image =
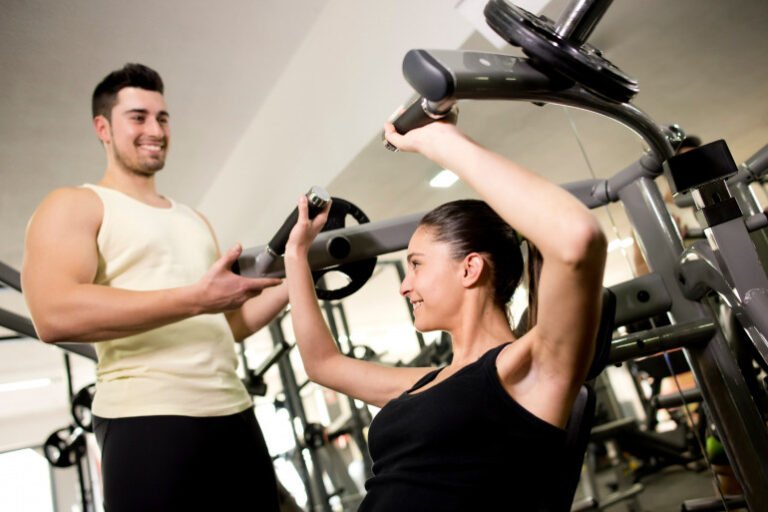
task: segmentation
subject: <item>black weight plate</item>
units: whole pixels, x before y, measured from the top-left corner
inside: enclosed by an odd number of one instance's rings
[[[318,298],[322,300],[339,300],[350,295],[360,289],[372,275],[376,265],[377,258],[345,263],[311,272],[316,282],[326,274],[333,273],[341,274],[347,282],[344,286],[333,289],[327,288],[316,284],[316,293]],[[369,223],[369,219],[365,213],[352,203],[341,198],[333,197],[328,219],[322,231],[328,231],[347,227],[347,217],[351,216],[359,224]]]
[[[327,442],[327,435],[323,426],[318,423],[307,423],[304,430],[304,441],[307,447],[316,449],[322,447]]]
[[[510,44],[521,47],[532,63],[542,72],[554,72],[580,84],[592,92],[612,101],[627,102],[639,91],[638,83],[602,56],[598,50],[587,44],[577,47],[567,40],[557,35],[553,23],[545,18],[536,16],[526,10],[510,4],[503,0],[492,0],[486,5],[485,14],[488,25]]]
[[[334,273],[339,273],[347,280],[347,284],[341,287],[337,288],[316,287],[316,294],[319,299],[328,301],[333,300],[339,300],[348,296],[360,289],[372,275],[375,269],[377,262],[376,258],[347,263],[332,267],[328,267],[312,273],[316,281],[327,274]]]
[[[91,384],[81,389],[73,398],[72,402],[71,411],[74,420],[77,426],[88,432],[93,432],[93,419],[91,410],[92,406],[93,398],[95,394],[95,384]]]
[[[73,436],[74,428],[68,427],[59,430],[50,435],[46,440],[43,446],[44,455],[52,466],[64,468],[73,466],[85,452],[85,440],[81,430],[78,431],[79,435]]]
[[[348,214],[360,224],[368,223],[369,219],[365,213],[354,204],[346,200],[336,197],[332,197],[332,202],[327,221],[322,231],[328,231],[345,227]]]

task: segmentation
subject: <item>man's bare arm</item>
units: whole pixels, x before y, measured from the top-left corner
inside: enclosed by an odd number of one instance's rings
[[[153,291],[132,291],[93,284],[98,262],[96,239],[103,214],[101,202],[94,193],[86,189],[67,188],[54,191],[38,207],[28,227],[22,271],[22,288],[39,337],[46,342],[71,341],[103,341],[142,332],[199,314],[224,312],[238,308],[265,288],[280,283],[275,279],[250,279],[233,274],[229,271],[232,262],[239,256],[240,248],[232,248],[213,265],[201,280],[189,286]]]

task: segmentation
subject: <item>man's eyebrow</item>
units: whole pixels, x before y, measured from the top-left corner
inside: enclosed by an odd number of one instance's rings
[[[133,108],[135,109],[130,109],[124,112],[125,115],[136,114],[141,114],[148,115],[149,113],[150,112],[146,109],[140,108]],[[167,111],[163,110],[162,110],[158,112],[158,116],[169,117],[170,117],[170,115]]]

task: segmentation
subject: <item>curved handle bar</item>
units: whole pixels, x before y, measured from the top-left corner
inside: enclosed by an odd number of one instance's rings
[[[436,121],[447,119],[456,114],[455,101],[448,100],[438,103],[430,102],[426,97],[421,97],[416,100],[393,121],[393,125],[398,133],[403,134]]]
[[[569,81],[548,76],[540,72],[530,65],[527,59],[503,54],[454,50],[428,50],[418,49],[409,51],[404,58],[403,71],[406,79],[416,91],[434,105],[442,105],[464,99],[496,99],[558,104],[582,109],[605,116],[626,126],[641,136],[661,162],[673,155],[673,150],[663,130],[646,114],[630,103],[617,103],[605,100]]]
[[[276,255],[281,255],[285,252],[285,248],[291,231],[298,219],[298,207],[295,207],[291,214],[289,215],[268,244],[270,251]],[[308,201],[308,215],[311,220],[320,213],[325,206],[330,200],[330,195],[322,188],[314,185],[306,194]]]

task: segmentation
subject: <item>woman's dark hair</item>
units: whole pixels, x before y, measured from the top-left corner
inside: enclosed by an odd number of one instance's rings
[[[488,255],[493,276],[494,294],[495,303],[506,312],[506,306],[520,282],[523,272],[523,257],[517,232],[509,225],[489,206],[483,201],[472,199],[464,199],[446,203],[430,211],[421,220],[419,225],[432,229],[435,240],[449,244],[452,249],[452,256],[457,259],[462,259],[471,252],[484,253]],[[529,309],[528,328],[534,326],[530,315],[535,313],[535,306],[530,302],[536,298],[530,291],[536,287],[529,274]]]
[[[96,86],[92,96],[92,114],[94,118],[100,115],[110,119],[112,109],[115,105],[118,92],[122,89],[128,87],[134,87],[157,92],[164,93],[164,85],[161,77],[155,70],[141,64],[127,63],[124,67],[109,74]]]

